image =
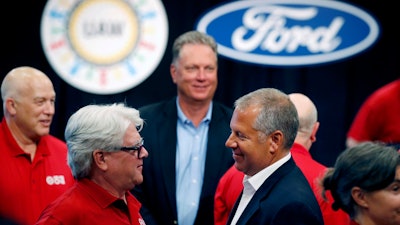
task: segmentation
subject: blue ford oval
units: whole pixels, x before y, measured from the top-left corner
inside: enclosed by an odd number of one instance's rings
[[[232,59],[255,64],[281,66],[296,66],[318,64],[340,60],[357,54],[374,44],[379,35],[379,25],[373,17],[361,9],[343,2],[332,0],[240,0],[221,5],[209,11],[199,19],[196,25],[196,29],[213,36],[217,42],[219,54]]]

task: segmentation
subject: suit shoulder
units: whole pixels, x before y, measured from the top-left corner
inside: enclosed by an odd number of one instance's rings
[[[171,99],[149,104],[139,107],[138,109],[141,115],[145,115],[154,113],[158,113],[165,109],[175,105],[175,99],[177,98],[173,98]]]
[[[153,110],[161,107],[164,103],[165,102],[155,102],[157,103],[153,103],[146,105],[142,106],[139,108],[137,109],[141,112],[144,112]]]
[[[225,105],[219,102],[214,101],[213,104],[213,108],[216,110],[218,110],[222,112],[227,115],[231,116],[233,113],[233,109],[228,107]]]

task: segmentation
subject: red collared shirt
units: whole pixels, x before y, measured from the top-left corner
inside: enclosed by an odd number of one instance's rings
[[[113,196],[107,191],[95,183],[86,178],[78,181],[76,185],[47,207],[36,224],[37,225],[49,224],[54,225],[69,225],[106,224],[117,224],[146,225],[140,214],[141,203],[129,192],[126,193],[127,205],[120,199]]]
[[[0,216],[8,218],[22,225],[31,225],[35,223],[41,212],[49,203],[53,201],[75,183],[70,169],[67,164],[67,147],[65,143],[55,137],[48,135],[42,137],[38,144],[34,160],[31,163],[30,156],[21,149],[13,137],[8,127],[4,118],[0,124],[0,169],[1,173],[0,180]]]

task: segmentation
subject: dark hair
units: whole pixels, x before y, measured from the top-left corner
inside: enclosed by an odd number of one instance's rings
[[[322,181],[323,189],[323,195],[325,195],[325,191],[330,190],[334,200],[332,206],[334,210],[342,209],[350,215],[350,217],[354,218],[356,212],[357,204],[353,199],[351,193],[351,189],[356,186],[367,192],[371,192],[383,189],[390,185],[394,181],[397,167],[400,166],[400,159],[399,154],[395,148],[376,142],[364,142],[356,146],[347,149],[340,154],[337,159],[334,168],[330,168],[325,175]]]

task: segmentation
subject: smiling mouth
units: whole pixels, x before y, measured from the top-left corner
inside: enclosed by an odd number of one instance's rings
[[[45,126],[50,126],[51,122],[51,120],[42,120],[39,122]]]

